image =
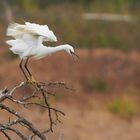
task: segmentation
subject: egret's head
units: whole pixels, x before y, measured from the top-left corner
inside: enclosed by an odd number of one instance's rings
[[[49,34],[48,32],[47,37],[44,37],[44,41],[56,42],[57,40],[56,36],[54,35],[53,31],[49,31]]]
[[[79,60],[79,56],[75,54],[74,49],[73,47],[67,44],[66,43],[65,48],[66,52],[73,57],[73,58],[75,61],[74,57],[78,58]]]

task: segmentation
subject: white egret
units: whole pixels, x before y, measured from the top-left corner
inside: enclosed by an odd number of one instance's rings
[[[23,24],[13,23],[9,25],[7,31],[7,35],[10,36],[14,37],[14,39],[6,41],[7,44],[11,46],[10,50],[15,54],[19,55],[20,59],[21,57],[20,67],[27,81],[27,82],[32,84],[36,82],[35,81],[31,73],[27,67],[27,64],[30,57],[32,57],[38,59],[42,58],[53,53],[60,51],[66,51],[69,55],[78,57],[74,52],[74,48],[71,46],[67,44],[54,47],[48,47],[43,45],[43,41],[57,41],[57,39],[53,32],[49,29],[47,25],[40,25],[33,23],[25,22],[27,23]],[[26,73],[25,71],[26,69]]]

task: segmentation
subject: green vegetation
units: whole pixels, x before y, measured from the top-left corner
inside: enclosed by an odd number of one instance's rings
[[[140,0],[108,0],[104,1],[100,0],[77,0],[76,2],[73,0],[46,0],[48,1],[42,0],[9,0],[9,4],[13,12],[14,18],[15,16],[15,21],[23,23],[25,21],[36,22],[42,24],[48,24],[50,28],[54,30],[55,34],[57,34],[59,42],[57,43],[59,44],[63,42],[67,42],[77,47],[82,48],[108,48],[106,47],[121,49],[125,50],[134,49],[139,49],[140,39],[139,40],[140,32],[140,28],[139,24],[140,20],[139,18],[140,8]],[[107,13],[126,14],[131,15],[135,20],[131,22],[115,21],[104,21],[86,20],[83,18],[83,14],[88,12],[89,13]],[[3,15],[3,9],[0,5],[0,21],[1,19],[0,25],[5,25],[4,32],[6,27]]]
[[[108,106],[108,110],[113,113],[125,119],[130,120],[131,120],[134,115],[136,115],[137,111],[137,107],[133,100],[128,98],[121,97],[119,98],[113,100],[115,101],[110,102]]]
[[[10,51],[11,52],[7,52],[4,54],[8,57],[6,58],[13,59],[14,59],[18,57],[18,56]]]
[[[47,1],[43,0],[19,0],[21,1],[17,0],[9,0],[10,4],[15,5],[17,5],[21,7],[26,7],[30,8],[28,6],[30,5],[31,6],[35,5],[40,8],[45,8],[49,6],[50,5],[58,4],[69,3],[79,4],[87,6],[87,5],[91,5],[91,3],[95,6],[91,6],[96,10],[106,10],[108,9],[110,11],[116,10],[117,11],[126,11],[128,9],[132,11],[135,11],[139,9],[140,0],[139,2],[139,0],[105,0],[107,1],[99,0],[75,0],[77,1],[73,0],[45,0]]]
[[[92,77],[94,78],[88,79],[87,84],[87,85],[89,89],[97,91],[102,92],[108,91],[109,88],[106,82],[107,81],[105,81],[101,79],[96,78]]]
[[[59,100],[63,99],[63,98],[65,94],[62,92],[57,93],[55,95],[55,99],[59,101]]]

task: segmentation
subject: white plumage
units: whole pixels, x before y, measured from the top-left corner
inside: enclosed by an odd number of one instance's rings
[[[70,55],[73,56],[73,55],[77,56],[74,52],[74,51],[73,47],[67,44],[54,47],[47,47],[43,45],[43,41],[57,41],[57,39],[53,32],[53,31],[50,30],[47,25],[41,25],[33,23],[25,22],[25,24],[23,24],[13,23],[8,26],[7,32],[7,36],[12,36],[14,39],[6,41],[7,44],[11,46],[10,50],[15,54],[19,55],[21,59],[20,67],[22,70],[27,80],[28,81],[32,82],[33,80],[32,75],[28,69],[27,66],[28,59],[31,57],[37,58],[38,59],[46,56],[55,52],[64,50],[65,51]],[[29,78],[27,75],[24,70],[24,68],[26,69],[28,74],[29,74]],[[24,65],[21,64],[25,63],[24,64]],[[23,62],[24,61],[26,62]]]
[[[16,23],[11,23],[8,27],[7,32],[7,36],[11,36],[15,38],[15,39],[20,38],[24,36],[24,34],[29,34],[33,36],[40,36],[44,37],[43,39],[47,41],[57,41],[57,39],[53,32],[53,31],[50,30],[47,25],[40,25],[33,23],[25,22],[25,24],[24,25]]]

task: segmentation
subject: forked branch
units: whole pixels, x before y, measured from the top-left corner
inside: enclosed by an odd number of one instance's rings
[[[61,122],[59,118],[60,114],[61,115],[65,116],[65,113],[55,108],[54,108],[50,106],[48,97],[51,96],[55,96],[55,94],[48,91],[48,88],[51,87],[61,87],[61,86],[67,89],[74,90],[66,86],[67,85],[63,82],[59,82],[43,83],[38,83],[34,85],[29,85],[25,82],[21,82],[19,85],[15,86],[11,89],[8,89],[6,88],[2,90],[0,90],[0,110],[3,110],[9,113],[17,119],[13,120],[9,120],[7,123],[3,124],[0,123],[0,131],[8,140],[12,140],[12,139],[9,133],[10,131],[14,133],[20,138],[23,140],[31,140],[35,137],[37,137],[41,139],[42,140],[47,140],[45,133],[52,132],[53,132],[53,126]],[[28,108],[34,105],[35,106],[46,109],[48,112],[49,124],[49,128],[45,130],[40,130],[34,126],[32,122],[31,122],[20,113],[10,107],[5,105],[3,101],[8,100],[16,104],[16,105],[20,105],[24,107],[24,108]],[[16,90],[19,89],[23,88],[21,87],[26,87],[28,86],[33,86],[34,90],[31,94],[25,97],[19,98],[21,99],[16,99],[16,96],[13,94],[16,94]],[[22,133],[20,130],[16,129],[16,126],[19,125],[29,130],[30,130],[31,134],[28,136]],[[44,100],[44,104],[39,103],[32,100],[34,98],[42,99]],[[53,117],[55,114],[55,120]]]

